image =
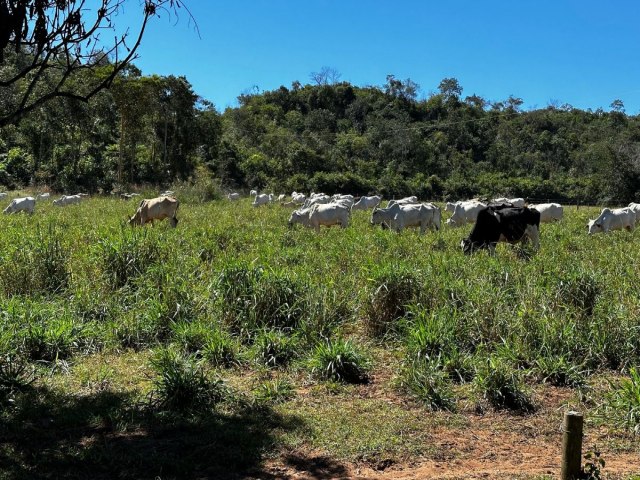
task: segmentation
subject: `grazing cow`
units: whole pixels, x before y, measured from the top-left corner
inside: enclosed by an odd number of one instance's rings
[[[56,206],[66,206],[68,205],[81,203],[82,199],[82,196],[78,195],[63,195],[62,197],[58,199],[53,201],[53,205]]]
[[[3,213],[8,214],[16,213],[22,211],[33,214],[36,202],[36,200],[32,197],[24,197],[22,198],[17,198],[12,200],[8,207],[6,207]]]
[[[292,200],[295,204],[302,205],[304,204],[306,200],[306,196],[304,194],[300,193],[294,191],[292,194]]]
[[[258,194],[257,190],[253,189],[250,192],[250,196],[254,196],[254,197],[258,195]]]
[[[413,204],[419,204],[418,200],[416,196],[409,196],[411,197],[406,197],[401,199],[395,200],[390,200],[387,204],[387,208],[391,207],[394,204],[404,205]]]
[[[636,215],[637,217],[640,212],[640,204],[632,202],[628,206]]]
[[[268,194],[260,194],[255,196],[254,202],[251,204],[255,207],[262,206],[260,205],[265,205],[271,202],[273,198],[272,194],[266,195]]]
[[[364,210],[378,207],[382,199],[382,196],[362,196],[358,201],[353,204],[352,209],[357,210],[361,209]]]
[[[137,197],[142,196],[138,193],[121,193],[120,196],[123,199],[128,200]]]
[[[600,232],[607,233],[608,231],[626,229],[631,232],[634,229],[636,220],[636,213],[629,207],[620,208],[612,210],[608,208],[604,208],[598,218],[589,221],[587,225],[589,235]]]
[[[414,205],[400,205],[391,222],[391,227],[399,232],[408,227],[420,227],[420,233],[424,234],[427,228],[431,228],[437,231],[440,229],[441,215],[440,208],[432,204],[418,204]]]
[[[174,228],[177,226],[178,220],[176,216],[179,203],[174,197],[162,196],[151,199],[143,199],[134,215],[129,219],[129,224],[143,226],[148,222],[153,223],[154,220],[162,220],[168,217],[170,225]]]
[[[436,230],[440,229],[441,214],[440,209],[436,206],[432,204],[413,204],[401,205],[396,203],[386,208],[375,208],[372,213],[371,220],[372,225],[380,224],[385,228],[392,228],[399,232],[408,227],[420,227],[420,233],[423,234],[427,228],[432,228]]]
[[[534,209],[540,212],[541,216],[540,223],[545,223],[562,220],[563,216],[563,208],[560,204],[556,203],[546,203],[542,204],[534,205],[529,205],[529,208]]]
[[[452,216],[447,220],[446,225],[453,227],[458,227],[466,224],[475,222],[479,211],[486,207],[487,205],[481,202],[474,200],[460,202],[455,205]]]
[[[330,226],[339,224],[343,229],[348,227],[350,215],[350,209],[340,204],[316,204],[310,210],[309,215],[308,226],[319,232],[321,225]]]
[[[324,204],[328,204],[331,202],[331,198],[327,195],[322,194],[318,195],[316,194],[312,194],[312,196],[306,199],[303,205],[303,208],[308,208],[314,205]]]
[[[281,202],[285,200],[286,199],[286,195],[284,194],[279,194],[278,197],[278,201]]]
[[[307,227],[310,227],[309,220],[309,215],[313,207],[309,208],[304,208],[296,210],[292,212],[288,222],[289,227],[293,227],[294,224],[301,224]]]
[[[235,193],[235,192],[233,193],[229,193],[227,196],[228,200],[233,201],[239,200],[241,197],[239,193]]]
[[[539,236],[540,214],[537,210],[521,207],[499,206],[490,206],[481,209],[477,216],[475,224],[468,238],[462,240],[461,246],[465,254],[469,254],[476,250],[485,248],[489,249],[491,255],[494,255],[497,243],[502,241],[510,243],[525,242],[531,240],[535,248],[539,249]]]
[[[524,198],[512,198],[498,197],[500,198],[496,198],[491,201],[492,203],[498,205],[505,204],[510,205],[516,207],[523,207],[525,206],[525,202]]]
[[[50,193],[46,192],[37,195],[36,200],[42,200],[50,198]]]

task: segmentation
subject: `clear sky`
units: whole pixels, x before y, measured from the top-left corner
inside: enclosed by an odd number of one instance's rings
[[[400,79],[410,78],[421,86],[420,97],[428,97],[444,77],[456,77],[463,88],[463,96],[478,94],[491,101],[505,100],[510,95],[524,99],[525,108],[544,107],[551,102],[568,103],[576,107],[608,110],[613,99],[622,99],[629,114],[640,114],[640,3],[636,0],[394,0],[268,0],[185,0],[199,27],[200,38],[184,13],[177,19],[166,16],[153,21],[143,40],[136,63],[145,74],[185,75],[199,95],[215,103],[219,110],[237,105],[237,96],[256,87],[261,91],[290,85],[294,80],[311,84],[309,74],[328,65],[342,74],[341,80],[360,86],[385,84],[388,73]],[[131,21],[136,0],[131,0],[124,18]]]

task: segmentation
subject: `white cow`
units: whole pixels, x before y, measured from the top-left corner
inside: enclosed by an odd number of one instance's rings
[[[292,212],[288,222],[289,227],[293,227],[293,225],[297,223],[305,226],[310,228],[309,219],[309,215],[313,207],[309,208],[304,208],[296,210]]]
[[[479,211],[486,207],[486,204],[473,200],[469,201],[460,202],[454,207],[454,211],[451,217],[447,220],[446,224],[452,227],[456,227],[475,222]]]
[[[540,212],[540,222],[545,223],[562,220],[563,216],[563,208],[560,204],[556,203],[545,203],[543,204],[533,205],[529,205],[529,209],[534,209]]]
[[[374,208],[376,208],[380,203],[383,197],[379,196],[362,196],[358,201],[354,203],[352,209],[357,210],[361,209],[364,210]]]
[[[395,204],[386,208],[377,208],[372,211],[371,224],[380,224],[393,229],[399,232],[408,227],[420,227],[420,233],[423,234],[428,227],[439,231],[441,223],[441,213],[440,208],[432,204],[410,204],[404,205]]]
[[[0,198],[4,198],[7,197],[8,193],[6,192],[0,192]]]
[[[514,206],[515,207],[523,207],[525,206],[525,202],[524,198],[510,198],[500,197],[492,200],[491,202],[497,204],[510,204]]]
[[[306,199],[306,195],[294,191],[292,194],[292,200],[295,204],[302,205],[305,203]]]
[[[175,192],[170,190],[167,190],[160,193],[159,197],[173,197],[175,194]]]
[[[13,199],[9,206],[2,213],[9,214],[16,213],[22,211],[33,214],[36,202],[36,200],[32,197],[25,197]]]
[[[310,210],[309,215],[308,226],[319,232],[321,225],[330,226],[339,224],[343,229],[348,227],[350,215],[350,209],[340,204],[316,204]]]
[[[273,199],[273,194],[260,194],[255,197],[253,204],[252,202],[252,206],[256,207],[270,203]]]
[[[312,196],[305,200],[304,205],[303,203],[303,208],[308,208],[314,205],[327,204],[331,203],[331,199],[332,198],[327,195],[321,194],[322,195],[312,194]]]
[[[228,200],[232,201],[236,201],[240,199],[241,197],[242,196],[238,193],[234,192],[233,193],[229,193],[227,196]]]
[[[82,199],[82,196],[78,195],[63,195],[60,199],[56,200],[53,201],[53,205],[56,206],[66,206],[68,205],[81,203]]]
[[[638,215],[640,212],[640,203],[635,203],[633,202],[629,204],[628,207],[629,208],[636,214],[638,220]]]
[[[404,205],[413,204],[419,204],[418,200],[416,196],[409,196],[411,197],[406,197],[401,199],[395,200],[390,200],[387,205],[387,208],[391,207],[394,204]]]
[[[281,202],[285,200],[286,199],[286,195],[284,194],[279,194],[278,197],[278,201]]]
[[[250,196],[254,196],[254,197],[258,195],[258,194],[257,190],[253,189],[250,192]]]
[[[608,208],[604,208],[598,218],[589,221],[587,226],[589,235],[600,232],[607,232],[613,230],[627,229],[628,231],[632,231],[635,226],[636,216],[633,210],[628,207],[621,208],[612,210]]]
[[[50,193],[46,192],[37,195],[36,200],[42,200],[50,198]]]

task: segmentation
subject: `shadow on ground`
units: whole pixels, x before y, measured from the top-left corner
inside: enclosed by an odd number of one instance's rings
[[[247,478],[287,478],[289,474],[264,467],[264,457],[278,452],[281,434],[306,428],[299,417],[281,415],[271,409],[243,407],[233,409],[233,413],[216,413],[195,417],[161,415],[135,403],[128,394],[105,391],[82,397],[60,395],[48,390],[34,389],[17,398],[15,405],[0,407],[0,478],[23,479],[46,478],[91,479],[135,478],[139,479],[206,478],[226,479]],[[323,479],[344,476],[344,469],[330,460],[290,456],[287,461],[291,463],[286,470],[302,471],[307,478]]]

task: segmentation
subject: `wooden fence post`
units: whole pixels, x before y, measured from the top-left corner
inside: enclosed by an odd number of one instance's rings
[[[582,446],[583,426],[583,417],[582,413],[574,411],[567,411],[564,416],[561,473],[561,480],[576,480],[580,478],[581,474]]]

